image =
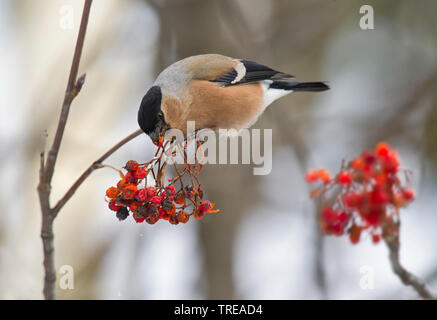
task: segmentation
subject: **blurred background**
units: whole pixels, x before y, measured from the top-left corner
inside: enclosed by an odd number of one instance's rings
[[[253,60],[291,74],[303,81],[328,80],[332,90],[321,94],[297,93],[276,101],[253,127],[273,129],[273,171],[267,176],[253,176],[251,165],[207,166],[200,177],[208,197],[222,212],[178,227],[160,221],[157,225],[135,224],[132,218],[120,223],[108,209],[104,197],[105,189],[117,181],[117,174],[107,169],[97,170],[82,186],[61,212],[54,225],[56,266],[71,265],[74,270],[74,290],[56,289],[59,299],[193,299],[197,298],[240,299],[413,299],[417,297],[411,289],[403,286],[391,271],[384,244],[374,245],[367,237],[354,246],[346,238],[320,236],[315,219],[316,208],[310,199],[303,175],[308,168],[323,167],[336,171],[344,157],[352,157],[381,140],[387,141],[400,152],[404,167],[413,170],[418,199],[402,213],[401,242],[401,260],[405,266],[437,289],[437,214],[437,38],[436,1],[387,0],[383,1],[312,0],[94,0],[92,8],[79,73],[87,73],[85,85],[72,106],[53,180],[52,203],[61,197],[83,170],[116,142],[137,129],[136,115],[139,103],[159,72],[174,61],[195,54],[216,53]],[[37,197],[38,157],[44,143],[44,130],[48,131],[48,143],[52,142],[67,81],[83,5],[80,0],[0,0],[0,178],[0,299],[42,299],[43,276],[39,202]],[[129,159],[150,160],[155,147],[144,134],[123,147],[106,162],[119,168]],[[359,8],[365,4],[374,6],[375,30],[361,30]],[[371,269],[374,279],[374,288],[361,289],[362,271]]]

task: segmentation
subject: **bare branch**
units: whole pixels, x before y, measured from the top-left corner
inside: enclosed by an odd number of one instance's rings
[[[53,143],[47,158],[45,169],[45,178],[46,182],[50,182],[52,178],[56,161],[67,121],[70,107],[73,100],[80,90],[84,82],[85,76],[82,76],[76,81],[83,46],[87,27],[92,0],[86,0],[85,3],[82,16],[77,40],[75,49],[71,68],[63,103],[61,113]]]
[[[40,174],[39,179],[38,192],[41,209],[42,217],[41,236],[43,244],[45,278],[43,291],[45,299],[55,299],[56,270],[54,263],[54,245],[53,222],[55,215],[50,206],[51,183],[58,154],[69,112],[70,106],[74,98],[79,92],[84,82],[85,76],[81,76],[78,80],[76,80],[89,16],[92,0],[86,0],[84,7],[80,26],[69,77],[62,107],[61,113],[54,140],[46,160],[44,159],[46,151],[42,151],[40,157]]]
[[[436,295],[432,293],[424,282],[403,267],[400,262],[399,253],[400,244],[398,236],[388,236],[384,238],[389,251],[389,258],[392,268],[394,272],[400,279],[404,284],[408,286],[412,286],[417,293],[424,299],[437,299]]]

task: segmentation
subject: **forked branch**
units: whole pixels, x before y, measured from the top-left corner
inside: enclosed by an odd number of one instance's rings
[[[51,184],[63,136],[67,122],[71,104],[80,91],[85,81],[85,74],[77,78],[78,71],[86,33],[92,2],[92,0],[85,0],[84,6],[70,72],[55,136],[49,152],[47,158],[45,158],[45,150],[41,151],[40,162],[38,192],[42,216],[41,236],[43,244],[44,264],[45,277],[43,293],[45,299],[55,299],[56,270],[54,263],[54,245],[53,222],[59,212],[62,208],[70,199],[79,187],[89,176],[93,171],[101,167],[103,162],[107,158],[129,141],[141,134],[141,130],[138,130],[128,136],[111,148],[97,160],[92,163],[76,181],[53,208],[50,204]]]

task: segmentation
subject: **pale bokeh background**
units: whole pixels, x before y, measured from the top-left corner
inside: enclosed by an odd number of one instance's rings
[[[418,197],[415,203],[402,213],[401,256],[404,265],[437,287],[436,217],[437,159],[437,24],[434,16],[436,1],[411,1],[237,0],[94,0],[79,73],[87,72],[86,84],[73,103],[53,181],[52,203],[56,201],[87,166],[117,141],[137,128],[136,115],[139,102],[159,71],[169,64],[185,56],[203,53],[217,53],[254,60],[297,76],[298,80],[328,80],[333,90],[322,94],[294,94],[276,102],[254,126],[273,129],[273,172],[266,176],[252,176],[252,166],[216,166],[206,168],[201,177],[209,198],[222,210],[220,214],[177,226],[161,222],[153,226],[126,221],[120,224],[107,208],[103,198],[104,190],[118,179],[112,170],[99,170],[88,179],[61,212],[55,223],[56,266],[71,265],[75,272],[75,290],[57,290],[60,299],[151,299],[234,298],[285,299],[416,298],[416,293],[402,285],[391,272],[384,245],[374,245],[366,238],[358,245],[351,245],[346,238],[320,237],[314,219],[315,210],[303,178],[306,168],[325,167],[333,171],[338,169],[342,158],[353,155],[385,139],[401,152],[404,166],[413,170]],[[40,300],[43,278],[39,204],[36,191],[39,154],[46,128],[52,141],[67,80],[83,2],[78,0],[0,0],[0,158],[0,299],[27,298]],[[151,157],[154,147],[146,136],[141,136],[121,149],[107,161],[120,168],[127,159],[145,160]],[[370,3],[375,9],[375,30],[362,31],[359,27],[359,7]],[[374,271],[374,290],[360,289],[360,269],[369,265]],[[74,29],[60,28],[65,6],[74,12]]]

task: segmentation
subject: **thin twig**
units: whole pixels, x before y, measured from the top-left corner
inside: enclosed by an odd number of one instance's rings
[[[86,0],[85,3],[82,16],[77,40],[69,77],[59,120],[54,140],[51,148],[49,152],[45,169],[45,175],[46,181],[50,181],[53,175],[56,162],[63,135],[68,118],[70,107],[73,100],[80,91],[85,79],[85,74],[80,77],[76,81],[82,51],[87,27],[92,0]]]
[[[55,217],[62,208],[70,199],[83,182],[87,179],[94,170],[98,169],[103,167],[102,163],[111,155],[121,147],[144,132],[140,129],[139,129],[129,135],[111,148],[98,159],[91,164],[79,177],[68,190],[64,195],[57,203],[53,209],[53,213]]]
[[[432,293],[424,282],[403,267],[400,262],[399,253],[400,244],[398,236],[386,236],[385,239],[386,244],[389,250],[389,258],[393,271],[400,279],[403,283],[408,286],[412,286],[415,291],[424,299],[437,299],[436,295]]]

